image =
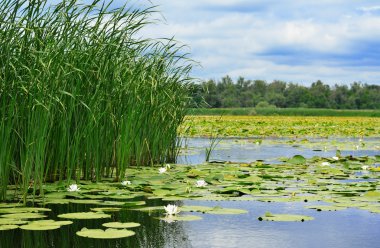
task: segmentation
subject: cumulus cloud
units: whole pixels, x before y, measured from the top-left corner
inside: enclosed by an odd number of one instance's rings
[[[269,80],[278,79],[298,82],[307,84],[320,79],[328,83],[349,83],[356,81],[380,84],[380,63],[377,59],[380,55],[380,5],[375,5],[369,0],[358,1],[354,0],[324,0],[314,1],[292,0],[196,0],[192,1],[180,0],[150,0],[166,19],[159,14],[153,17],[163,20],[159,23],[145,28],[141,35],[158,38],[163,37],[172,37],[188,45],[193,58],[201,63],[203,67],[194,69],[194,76],[202,78],[219,78],[227,74],[234,77],[241,76],[254,79],[259,78]],[[116,0],[115,5],[125,3],[125,0]],[[143,1],[148,7],[149,1]]]

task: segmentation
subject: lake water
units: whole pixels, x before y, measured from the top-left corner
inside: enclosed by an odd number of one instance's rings
[[[72,225],[64,226],[57,230],[49,231],[26,231],[18,229],[9,231],[0,231],[0,248],[29,247],[33,248],[56,247],[68,248],[75,247],[150,247],[154,248],[167,247],[256,247],[260,248],[281,247],[289,248],[320,247],[343,248],[352,247],[369,248],[380,247],[380,214],[375,214],[368,211],[349,208],[345,210],[331,212],[327,211],[318,212],[314,210],[303,207],[314,203],[309,202],[272,203],[253,201],[201,201],[188,200],[173,203],[189,205],[219,206],[229,208],[247,209],[248,214],[236,215],[217,215],[197,213],[192,214],[202,216],[203,220],[187,222],[176,222],[170,223],[157,219],[163,213],[150,213],[128,210],[112,213],[112,219],[102,220],[74,220]],[[261,145],[257,145],[254,140],[245,140],[227,139],[221,141],[216,149],[212,154],[211,160],[224,161],[249,162],[260,159],[269,162],[276,163],[278,157],[290,157],[297,154],[301,154],[306,157],[319,156],[329,157],[334,156],[337,148],[351,147],[356,144],[356,140],[341,140],[337,142],[329,140],[318,140],[301,144],[287,140],[264,140]],[[112,221],[129,222],[139,222],[141,226],[133,229],[137,234],[131,237],[113,240],[101,240],[85,238],[77,236],[76,232],[84,227],[89,228],[102,228],[101,223]],[[179,163],[192,164],[203,163],[205,158],[204,150],[209,143],[209,139],[188,139],[187,144],[186,155],[179,156]],[[263,215],[268,211],[274,213],[301,214],[314,216],[316,220],[303,222],[275,222],[259,221],[258,217]],[[48,217],[58,220],[57,215],[62,213],[90,211],[90,207],[97,207],[96,205],[76,204],[70,204],[46,206],[52,209]],[[364,148],[356,149],[340,149],[343,155],[350,155],[359,156],[380,154],[375,148],[379,145],[379,139],[370,139]],[[158,199],[151,200],[142,198],[150,206],[166,205],[168,203]]]

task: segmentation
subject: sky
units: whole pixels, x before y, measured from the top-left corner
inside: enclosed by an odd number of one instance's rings
[[[193,75],[202,79],[219,79],[226,75],[236,78],[242,76],[248,79],[279,80],[289,81],[307,85],[319,80],[329,84],[349,84],[355,81],[380,85],[380,1],[353,0],[216,0],[151,0],[166,19],[159,24],[147,28],[147,34],[158,37],[172,37],[189,46],[192,58],[200,63],[201,67],[194,68]]]
[[[219,79],[227,74],[235,79],[240,76],[249,79],[261,79],[269,82],[273,80],[282,80],[307,85],[319,80],[329,84],[350,84],[356,80],[364,83],[380,85],[380,1],[368,0],[193,0],[150,0],[152,4],[156,5],[161,14],[151,18],[160,19],[159,23],[146,27],[143,31],[143,35],[156,38],[167,37],[173,37],[181,43],[188,46],[186,52],[190,52],[192,58],[201,65],[194,68],[191,76],[203,79]],[[124,3],[129,0],[115,0],[115,5]]]

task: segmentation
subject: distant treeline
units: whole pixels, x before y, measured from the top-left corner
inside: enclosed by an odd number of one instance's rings
[[[191,96],[193,100],[193,107],[231,108],[246,107],[259,107],[266,108],[270,107],[289,108],[320,108],[343,109],[380,109],[380,85],[375,85],[363,84],[359,82],[353,82],[350,86],[344,85],[338,85],[330,86],[318,80],[308,87],[293,83],[276,80],[270,83],[262,80],[247,80],[241,77],[235,82],[228,76],[227,76],[218,81],[212,80],[205,81],[200,84],[195,83],[191,84]]]

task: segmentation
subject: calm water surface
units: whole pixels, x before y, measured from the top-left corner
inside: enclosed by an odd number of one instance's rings
[[[26,231],[22,230],[0,231],[0,248],[29,247],[34,248],[55,247],[59,248],[84,247],[150,247],[154,248],[167,247],[259,247],[263,248],[280,247],[291,248],[318,247],[344,248],[349,247],[371,248],[380,247],[380,214],[374,214],[367,211],[349,208],[345,210],[333,212],[318,211],[303,208],[309,204],[315,205],[319,203],[270,203],[251,201],[182,201],[175,204],[215,206],[244,209],[248,210],[249,214],[237,215],[216,215],[196,213],[191,214],[200,215],[204,218],[198,221],[169,223],[155,218],[164,215],[160,213],[147,213],[129,210],[125,210],[112,214],[112,219],[94,220],[74,220],[74,224],[51,231]],[[260,145],[256,145],[254,141],[229,139],[222,140],[212,155],[211,160],[249,162],[259,159],[271,162],[277,162],[276,158],[285,156],[289,157],[297,154],[301,154],[306,157],[319,156],[330,157],[335,155],[336,150],[335,143],[326,150],[317,148],[326,145],[317,140],[315,145],[292,143],[282,140],[281,142],[265,141]],[[137,235],[127,238],[112,240],[101,240],[82,238],[75,234],[82,228],[102,228],[101,223],[112,221],[131,222],[141,223],[141,227],[133,228]],[[204,150],[209,144],[209,139],[189,139],[187,143],[186,155],[180,155],[179,163],[195,164],[204,162]],[[305,222],[273,222],[259,221],[258,217],[268,211],[274,213],[303,214],[313,216],[316,220]],[[57,219],[57,215],[63,213],[88,211],[96,205],[72,204],[65,205],[54,205],[46,206],[52,209],[49,218]],[[376,147],[379,143],[380,139],[372,139],[367,146],[358,150],[354,149],[343,149],[341,154],[358,156],[379,154],[379,150],[366,148]],[[147,205],[164,205],[168,203],[157,199],[153,200],[141,199],[147,201]],[[339,141],[349,143],[348,147],[356,143],[355,139]]]

